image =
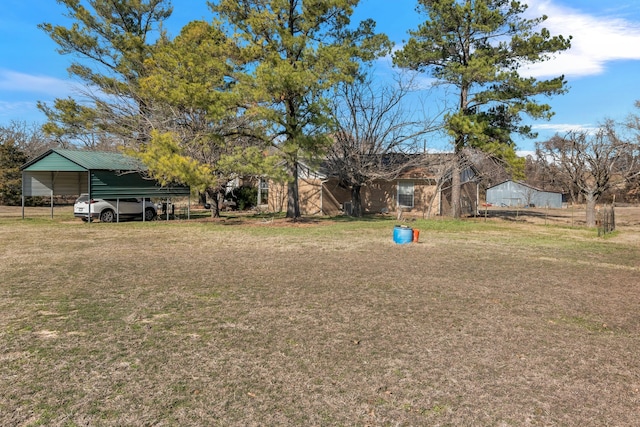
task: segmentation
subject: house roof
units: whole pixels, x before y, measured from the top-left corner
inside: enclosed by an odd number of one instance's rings
[[[21,170],[34,171],[83,171],[96,170],[119,171],[142,171],[147,169],[139,160],[121,153],[90,151],[62,149],[51,149],[21,166]]]
[[[401,153],[386,153],[381,155],[375,155],[365,156],[369,160],[373,159],[373,163],[379,165],[382,171],[387,170],[393,172],[388,179],[401,179],[410,180],[415,179],[422,180],[445,179],[450,179],[452,170],[451,165],[454,153],[415,153],[411,154]],[[474,181],[479,174],[473,163],[469,162],[462,167],[461,174],[462,183]],[[332,169],[328,164],[332,161],[328,160],[322,163],[321,171],[326,175]]]

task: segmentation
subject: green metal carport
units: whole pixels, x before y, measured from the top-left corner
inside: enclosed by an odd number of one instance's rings
[[[60,149],[51,149],[22,166],[22,215],[24,219],[25,197],[34,196],[51,196],[51,208],[53,217],[53,195],[69,196],[88,192],[89,198],[116,199],[138,197],[152,197],[164,199],[190,196],[190,187],[181,185],[161,186],[157,181],[144,176],[146,168],[138,159],[119,153]]]

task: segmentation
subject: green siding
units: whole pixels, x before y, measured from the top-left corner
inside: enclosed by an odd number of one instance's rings
[[[27,166],[22,170],[29,171],[63,171],[76,172],[87,171],[87,169],[78,163],[74,162],[54,151],[49,154],[38,161]]]
[[[181,186],[162,187],[154,180],[146,179],[136,172],[130,173],[119,174],[107,171],[92,171],[91,180],[91,193],[92,197],[105,198],[140,197],[140,196],[151,197],[189,196],[190,191],[189,187]]]

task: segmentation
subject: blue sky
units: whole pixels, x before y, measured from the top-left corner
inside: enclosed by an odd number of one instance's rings
[[[620,120],[635,111],[634,102],[640,99],[640,2],[625,0],[528,0],[530,17],[546,14],[549,18],[544,25],[554,34],[573,35],[572,49],[541,65],[523,72],[541,78],[564,74],[569,83],[570,90],[567,94],[546,100],[552,105],[555,115],[550,122],[530,122],[540,134],[539,139],[545,139],[556,133],[594,128],[606,118]],[[74,81],[70,80],[67,71],[71,58],[57,54],[56,46],[45,33],[37,28],[37,24],[44,22],[59,24],[69,23],[63,15],[66,9],[53,0],[1,0],[0,5],[0,126],[15,120],[30,123],[43,123],[45,118],[36,108],[36,101],[52,102],[56,98],[74,95]],[[379,31],[384,32],[400,47],[409,29],[414,29],[424,19],[414,11],[414,0],[361,0],[353,20],[373,18]],[[174,13],[167,25],[170,33],[176,35],[182,26],[191,20],[211,18],[205,0],[174,0]],[[518,140],[519,150],[526,152],[533,149],[533,141]],[[390,67],[389,58],[378,61],[377,69],[384,71]]]

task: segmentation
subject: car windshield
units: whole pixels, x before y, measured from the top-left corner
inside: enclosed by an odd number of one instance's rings
[[[85,202],[85,204],[88,200],[88,194],[81,194],[76,201],[76,203],[80,203]]]

